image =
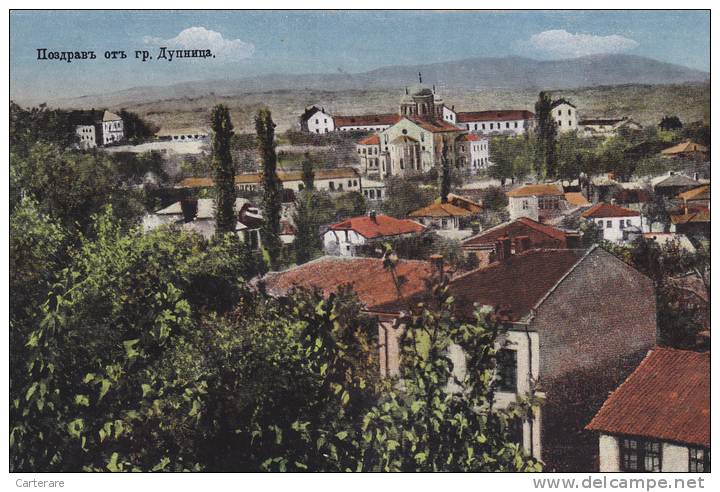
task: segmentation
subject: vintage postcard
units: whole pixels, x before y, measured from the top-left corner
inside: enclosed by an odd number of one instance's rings
[[[671,488],[694,488],[710,468],[710,10],[442,10],[94,10],[10,10],[9,168],[9,471],[18,474],[91,472],[585,472],[692,472]],[[59,486],[37,475],[17,487]]]

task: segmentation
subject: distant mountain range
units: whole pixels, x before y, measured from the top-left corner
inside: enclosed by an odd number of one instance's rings
[[[235,96],[245,93],[284,90],[316,90],[331,91],[400,88],[417,82],[417,75],[420,71],[426,84],[435,84],[441,92],[445,89],[481,89],[485,88],[526,89],[534,88],[551,90],[587,87],[632,84],[654,85],[709,81],[710,73],[643,57],[627,55],[598,55],[571,59],[543,61],[520,57],[474,58],[430,64],[384,67],[361,73],[291,74],[272,74],[232,80],[211,80],[179,83],[167,86],[143,86],[105,94],[96,94],[53,101],[48,101],[51,105],[69,107],[114,107],[163,100],[201,97],[212,93],[217,96]]]

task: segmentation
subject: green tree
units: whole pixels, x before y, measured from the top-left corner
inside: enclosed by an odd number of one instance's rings
[[[544,178],[555,178],[557,173],[557,150],[556,146],[557,128],[555,121],[552,116],[552,112],[553,102],[549,94],[545,92],[540,92],[535,107],[536,122],[535,137],[536,142],[535,149],[535,164],[534,168],[538,175]]]
[[[515,155],[513,155],[510,142],[507,137],[498,136],[491,138],[489,145],[490,160],[493,164],[488,170],[491,177],[500,181],[502,187],[504,187],[507,180],[514,178],[514,167]]]
[[[665,131],[669,131],[682,129],[683,125],[679,118],[676,116],[664,116],[661,120],[658,126],[661,130]]]
[[[136,113],[127,110],[123,108],[117,114],[122,118],[125,137],[128,140],[132,143],[139,143],[152,137],[159,131],[159,127],[156,125],[143,119]]]
[[[451,178],[451,169],[448,154],[448,143],[443,139],[441,150],[441,167],[439,187],[441,203],[446,203],[449,192],[450,194]]]
[[[446,278],[434,288],[435,295],[429,303],[417,306],[412,313],[398,321],[405,326],[400,340],[401,354],[401,383],[390,383],[379,403],[366,414],[356,440],[360,449],[362,469],[369,471],[452,471],[456,472],[507,471],[540,471],[540,463],[525,455],[520,446],[511,440],[512,428],[518,422],[529,417],[537,401],[531,397],[501,410],[494,405],[495,372],[500,344],[497,337],[502,333],[502,321],[487,317],[489,311],[477,312],[475,322],[462,322],[453,316],[453,299],[447,292]],[[455,370],[451,355],[461,349],[465,353],[467,372],[462,374]],[[389,269],[393,261],[388,256]]]
[[[261,109],[255,119],[256,132],[258,141],[258,149],[263,165],[263,184],[264,194],[263,198],[264,220],[262,231],[263,245],[269,254],[271,269],[279,268],[282,244],[279,237],[280,231],[280,219],[282,203],[282,185],[276,173],[277,161],[275,135],[275,124],[268,109]]]
[[[56,110],[49,109],[46,104],[42,104],[37,107],[26,109],[11,101],[10,106],[10,112],[9,139],[11,151],[26,156],[37,142],[43,142],[56,145],[63,150],[77,142],[77,137],[75,133],[75,128],[71,120],[69,111]]]
[[[402,218],[406,217],[408,213],[428,205],[433,201],[433,195],[432,191],[420,189],[416,183],[399,177],[390,177],[385,181],[386,185],[386,199],[383,204],[383,208],[386,214],[398,218]]]
[[[297,231],[294,243],[294,247],[297,265],[312,260],[322,248],[320,236],[320,227],[315,200],[316,193],[308,189],[298,194],[295,205],[294,223]]]
[[[314,180],[315,176],[313,168],[313,164],[308,153],[305,153],[302,163],[302,179],[305,189],[310,190],[314,190]]]
[[[216,190],[215,205],[216,233],[222,234],[235,232],[236,220],[234,208],[236,195],[234,166],[230,146],[233,130],[229,109],[223,105],[216,105],[211,112],[212,146],[212,165]]]

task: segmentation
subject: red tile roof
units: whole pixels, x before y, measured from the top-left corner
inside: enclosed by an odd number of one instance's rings
[[[472,215],[472,212],[464,208],[459,207],[450,203],[445,203],[433,202],[432,204],[417,210],[413,211],[408,214],[409,217],[464,217]]]
[[[505,194],[509,197],[543,196],[563,196],[564,194],[562,189],[559,185],[551,184],[531,184],[529,185],[525,185],[510,191]]]
[[[591,204],[584,195],[580,192],[566,192],[564,195],[566,201],[572,205],[582,207],[591,205]]]
[[[352,116],[334,116],[334,123],[336,127],[372,126],[375,125],[392,125],[398,122],[401,118],[401,115],[392,113],[394,114],[375,114]]]
[[[678,198],[685,200],[710,200],[710,185],[704,185],[697,188],[692,189],[678,194]]]
[[[671,147],[665,149],[661,151],[661,154],[668,155],[680,154],[684,153],[693,152],[707,152],[708,148],[704,146],[688,140],[686,141]]]
[[[367,258],[323,257],[318,259],[282,272],[269,273],[264,279],[267,290],[270,294],[276,296],[285,295],[294,288],[319,288],[325,296],[336,292],[341,285],[350,285],[367,310],[372,310],[381,305],[393,303],[401,309],[406,309],[403,299],[419,293],[427,288],[427,281],[433,276],[433,267],[429,262],[414,260],[400,260],[396,267],[396,274],[399,280],[400,290],[399,294],[391,273],[383,267],[382,259]],[[384,310],[380,312],[394,313],[398,311]]]
[[[493,110],[489,111],[467,112],[457,112],[457,121],[461,123],[475,122],[478,121],[495,121],[518,120],[526,120],[533,119],[535,115],[531,112],[526,110]]]
[[[474,134],[469,133],[471,134],[468,134],[464,135],[464,140],[469,141],[479,141],[483,139],[478,135]]]
[[[329,179],[356,178],[360,177],[356,169],[348,167],[342,168],[318,169],[314,171],[315,175],[315,179]],[[183,179],[175,187],[182,188],[195,188],[210,187],[214,186],[214,180],[210,177],[191,177]],[[243,173],[235,176],[234,180],[236,185],[241,184],[261,184],[262,180],[262,173]],[[278,171],[277,174],[281,182],[302,181],[302,171]]]
[[[701,223],[705,223],[710,222],[710,210],[706,208],[701,209],[685,214],[670,215],[670,217],[672,224]]]
[[[329,230],[352,230],[368,239],[406,234],[412,234],[421,232],[426,228],[414,221],[403,219],[399,219],[381,214],[377,214],[374,220],[369,216],[363,216],[351,218],[329,226]]]
[[[708,447],[710,446],[710,353],[663,348],[657,348],[652,350],[635,370],[609,397],[586,429],[605,433],[631,435]]]
[[[358,145],[379,145],[380,143],[380,139],[379,135],[374,134],[364,138],[358,142]]]
[[[637,211],[625,208],[612,204],[601,202],[590,208],[581,214],[582,217],[587,218],[601,218],[624,217],[640,216],[642,214]]]
[[[454,278],[449,285],[449,290],[455,299],[455,305],[459,316],[472,319],[475,302],[479,305],[488,305],[504,309],[512,321],[517,321],[529,314],[531,310],[583,256],[584,251],[567,249],[561,250],[536,249],[527,251],[491,265]],[[424,292],[412,299],[412,306],[427,299],[428,293]],[[391,304],[379,308],[398,311],[398,306]]]
[[[484,231],[479,234],[466,239],[462,243],[463,248],[470,247],[494,245],[497,240],[502,237],[516,237],[526,235],[533,231],[545,236],[559,247],[566,247],[567,239],[570,236],[574,236],[554,227],[540,223],[529,218],[522,217],[512,222],[503,224]]]
[[[433,133],[456,132],[460,132],[465,131],[458,127],[441,119],[429,119],[405,116],[405,118],[411,121],[427,131]]]

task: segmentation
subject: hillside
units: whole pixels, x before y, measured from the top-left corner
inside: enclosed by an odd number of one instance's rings
[[[643,57],[624,55],[598,55],[570,59],[543,61],[520,57],[474,58],[430,64],[384,67],[360,73],[294,74],[274,74],[251,77],[237,77],[230,71],[224,80],[207,80],[174,84],[167,86],[136,87],[115,92],[45,101],[55,106],[73,107],[127,106],[169,99],[189,98],[194,99],[210,95],[229,97],[250,93],[287,90],[326,91],[370,91],[390,89],[396,91],[416,82],[418,72],[422,72],[424,81],[435,85],[444,92],[462,90],[514,89],[570,89],[599,86],[635,84],[650,85],[709,81],[708,73]]]
[[[253,116],[260,107],[269,106],[280,132],[295,125],[305,106],[320,104],[333,114],[357,114],[396,111],[403,89],[390,89],[340,91],[286,90],[255,92],[231,96],[205,95],[194,97],[167,98],[162,100],[118,106],[110,105],[111,109],[125,108],[137,113],[165,129],[204,126],[210,107],[221,102],[230,107],[234,124],[238,131],[253,131]],[[663,115],[678,115],[683,122],[702,120],[709,121],[710,107],[710,89],[708,84],[684,84],[680,85],[632,85],[584,88],[558,91],[553,95],[569,98],[577,105],[580,117],[605,116],[630,116],[644,125],[657,123]],[[442,92],[446,104],[460,110],[523,108],[533,110],[537,95],[537,89],[497,89],[463,90],[455,89]]]

